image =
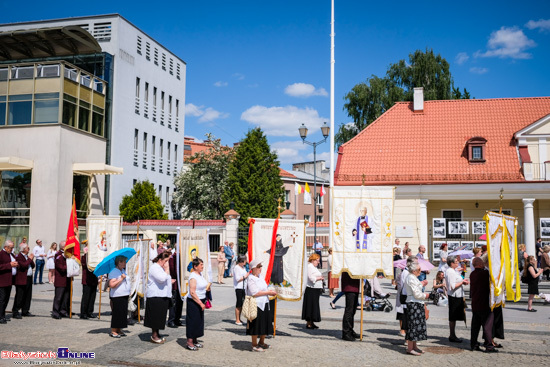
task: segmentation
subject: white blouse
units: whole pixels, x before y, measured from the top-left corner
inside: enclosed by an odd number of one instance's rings
[[[190,284],[191,279],[195,279],[196,281],[196,287],[195,291],[199,299],[202,300],[206,298],[206,289],[208,285],[208,283],[204,277],[200,274],[196,272],[192,272],[189,276],[188,284],[189,282]],[[192,299],[191,293],[189,290],[186,297]]]
[[[413,302],[422,303],[426,299],[426,295],[422,291],[422,287],[423,287],[421,283],[416,276],[411,273],[410,272],[405,281],[405,284],[407,292],[407,298],[406,302]]]
[[[247,279],[247,295],[253,296],[259,292],[263,291],[267,291],[268,289],[267,285],[264,279],[256,277],[251,273]],[[265,295],[257,297],[256,298],[257,307],[264,311],[265,305],[269,303],[269,297]]]
[[[236,266],[233,269],[233,275],[234,289],[243,289],[243,277],[246,276],[247,272],[244,268],[238,265],[234,265]]]
[[[111,270],[108,276],[108,280],[115,279],[119,279],[124,273],[127,277],[115,288],[110,288],[109,295],[111,298],[115,297],[128,296],[131,291],[129,280],[125,269],[121,269],[115,268]]]
[[[445,272],[445,278],[448,289],[448,296],[463,298],[464,296],[463,286],[461,285],[458,287],[455,285],[463,280],[461,276],[457,273],[455,269],[449,267]]]
[[[164,298],[172,296],[171,276],[165,272],[165,270],[157,263],[153,263],[149,269],[148,283],[147,290],[147,298],[158,297],[162,297]]]
[[[323,287],[322,282],[322,280],[317,280],[318,277],[322,276],[322,275],[318,269],[312,263],[308,263],[308,268],[307,270],[308,272],[307,287],[314,288],[321,288]]]

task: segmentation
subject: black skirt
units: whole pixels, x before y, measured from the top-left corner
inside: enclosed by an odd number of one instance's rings
[[[531,295],[538,295],[539,293],[538,282],[538,278],[537,278],[532,281],[529,282],[528,287],[528,294]]]
[[[321,322],[321,316],[319,302],[320,297],[322,289],[316,288],[306,287],[303,301],[302,314],[302,320],[305,320],[309,322]]]
[[[465,306],[463,297],[458,297],[448,296],[448,307],[449,311],[448,313],[449,317],[449,321],[465,321]]]
[[[496,338],[501,339],[505,339],[504,336],[504,328],[503,317],[502,306],[498,306],[493,309],[494,318],[493,325],[493,337]]]
[[[269,308],[268,310],[268,304],[266,304],[263,312],[260,308],[257,308],[257,317],[252,321],[248,321],[247,324],[246,335],[254,335],[258,336],[265,335],[269,335],[273,334],[273,319],[271,313]]]
[[[204,310],[202,310],[199,304],[195,302],[192,298],[187,298],[186,313],[186,337],[191,339],[195,339],[204,335]],[[200,301],[204,303],[206,302],[206,298]]]
[[[145,327],[148,327],[154,330],[165,330],[166,317],[170,299],[169,297],[150,297],[146,299],[146,304],[144,324]]]
[[[128,309],[128,300],[129,296],[122,296],[118,297],[111,297],[112,307],[111,328],[115,328],[119,329],[128,327],[127,319],[128,313],[127,315]]]
[[[236,308],[242,308],[244,302],[245,296],[245,290],[243,289],[235,289],[236,299]]]

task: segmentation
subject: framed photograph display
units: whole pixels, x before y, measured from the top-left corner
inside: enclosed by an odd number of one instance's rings
[[[463,250],[472,251],[474,247],[475,244],[474,241],[461,241],[460,246]]]
[[[485,241],[475,241],[475,247],[479,247],[486,246],[487,244],[487,242]]]
[[[454,251],[458,250],[458,249],[460,246],[460,241],[447,241],[448,248],[448,252],[449,254]]]
[[[472,234],[477,235],[481,235],[486,233],[486,225],[485,221],[472,221]]]
[[[446,228],[445,223],[446,219],[444,218],[433,218],[433,224],[432,228],[433,232],[432,238],[445,238],[446,236]]]
[[[460,235],[469,234],[469,230],[468,221],[453,221],[449,222],[449,234],[452,235]]]
[[[550,218],[540,218],[540,237],[543,238],[550,238]]]
[[[440,248],[443,243],[447,243],[444,241],[433,241],[432,244],[432,248],[433,260],[440,260],[440,258],[439,254]]]

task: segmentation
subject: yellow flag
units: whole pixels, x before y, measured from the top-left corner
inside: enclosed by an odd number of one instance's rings
[[[308,184],[306,181],[305,186],[305,190],[309,193],[310,193],[310,189]]]

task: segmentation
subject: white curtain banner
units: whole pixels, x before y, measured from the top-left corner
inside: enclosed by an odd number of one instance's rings
[[[332,201],[332,212],[331,233],[333,248],[333,264],[332,272],[333,276],[341,275],[342,272],[346,272],[353,278],[372,278],[378,272],[382,272],[389,278],[393,277],[393,251],[392,247],[394,235],[393,231],[394,187],[349,187],[337,186],[333,188]]]
[[[86,223],[86,231],[88,242],[88,267],[92,272],[98,264],[108,255],[113,252],[120,249],[122,245],[122,218],[119,216],[88,216]]]
[[[270,279],[269,286],[276,290],[278,299],[290,301],[296,301],[301,300],[303,291],[305,290],[304,273],[305,251],[305,224],[304,220],[295,220],[279,219],[276,235],[276,243],[272,271]],[[260,277],[265,278],[269,263],[271,252],[271,243],[275,219],[266,219],[256,218],[253,227],[252,252],[254,259],[260,259],[263,265]]]
[[[131,291],[130,295],[132,300],[135,299],[136,295],[143,297],[146,293],[146,289],[148,281],[148,272],[149,262],[143,262],[143,259],[149,259],[149,251],[154,251],[156,254],[156,248],[151,249],[149,244],[150,240],[148,239],[143,239],[139,240],[126,240],[123,247],[135,248],[137,254],[127,261],[126,269],[131,285]],[[154,242],[152,242],[155,248]]]

